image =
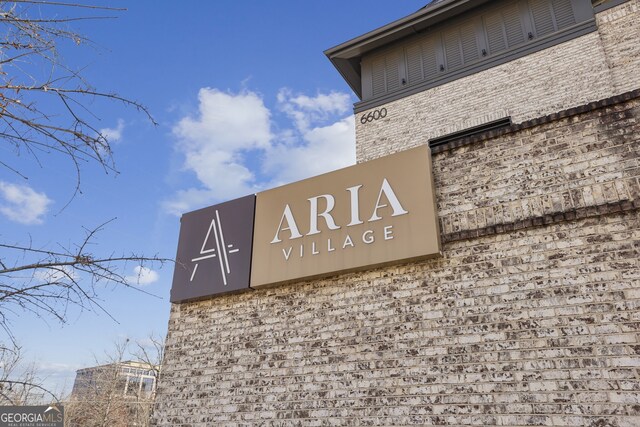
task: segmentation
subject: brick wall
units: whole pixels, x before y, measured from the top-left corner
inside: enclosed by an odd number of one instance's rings
[[[356,155],[358,161],[365,161],[425,143],[430,139],[511,115],[514,124],[568,108],[616,95],[640,87],[640,0],[633,0],[624,4],[607,10],[597,15],[598,31],[487,70],[372,109],[385,107],[388,113],[385,119],[363,124],[356,119]],[[365,110],[356,117],[369,113]]]
[[[633,0],[597,15],[597,22],[600,35],[606,56],[607,64],[610,68],[615,92],[620,93],[640,87],[640,43],[638,39],[640,32],[640,0]]]
[[[433,162],[440,219],[443,230],[443,258],[340,276],[325,280],[304,282],[172,307],[163,373],[159,386],[154,423],[158,425],[184,426],[265,425],[285,426],[366,425],[640,426],[640,343],[638,339],[640,309],[640,91],[545,117],[503,131],[453,143],[433,154]]]
[[[551,221],[557,216],[563,220],[594,213],[594,209],[600,208],[602,213],[611,209],[634,209],[640,194],[637,177],[640,173],[637,142],[640,128],[634,120],[640,116],[639,101],[640,89],[602,102],[583,106],[522,123],[502,131],[493,132],[465,141],[453,142],[459,148],[449,151],[446,146],[433,149],[439,152],[434,159],[434,178],[438,196],[438,213],[444,235],[450,238],[467,238],[493,232],[495,228],[515,229]],[[575,113],[607,103],[612,104],[585,114]],[[611,101],[633,98],[627,102],[615,103]]]

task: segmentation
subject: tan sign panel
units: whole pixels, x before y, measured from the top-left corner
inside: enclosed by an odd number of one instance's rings
[[[257,195],[251,278],[251,288],[300,279],[326,275],[405,260],[434,256],[440,253],[439,227],[436,214],[429,146],[422,146],[417,148],[263,192]]]

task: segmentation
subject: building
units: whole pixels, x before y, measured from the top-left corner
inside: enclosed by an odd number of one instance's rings
[[[638,322],[640,309],[640,0],[568,0],[437,0],[411,15],[328,50],[326,54],[360,99],[355,105],[357,158],[361,164],[421,146],[430,146],[442,256],[388,264],[280,285],[173,304],[154,422],[163,426],[251,425],[306,426],[492,425],[511,426],[640,426],[640,395]]]
[[[147,363],[136,361],[122,361],[124,362],[101,365],[77,370],[72,392],[72,397],[80,399],[87,394],[92,395],[100,394],[107,389],[115,389],[115,391],[123,396],[131,396],[149,399],[154,399],[156,388],[156,380],[159,370],[159,366],[153,366]]]
[[[65,410],[66,422],[70,427],[102,426],[123,427],[140,427],[149,425],[156,392],[156,382],[161,368],[148,363],[136,361],[123,361],[78,370],[70,398],[65,403]]]

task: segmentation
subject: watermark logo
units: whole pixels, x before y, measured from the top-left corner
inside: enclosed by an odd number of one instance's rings
[[[51,405],[27,406],[0,406],[0,427],[64,427],[64,407],[60,404],[53,404]]]

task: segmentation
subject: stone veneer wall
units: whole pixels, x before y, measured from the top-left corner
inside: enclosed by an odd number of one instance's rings
[[[529,121],[508,129],[450,143],[432,154],[443,243],[442,258],[172,306],[162,377],[159,384],[154,424],[165,426],[399,426],[403,425],[600,426],[640,426],[640,178],[640,91]]]
[[[517,123],[589,102],[609,97],[640,87],[640,0],[632,0],[596,15],[597,31],[490,69],[357,114],[356,121],[356,156],[359,163],[424,143],[429,139],[509,116]],[[385,107],[388,115],[383,119],[363,124],[358,120],[363,114]]]
[[[615,93],[620,93],[640,87],[640,0],[633,0],[597,15],[597,24],[611,74]]]

